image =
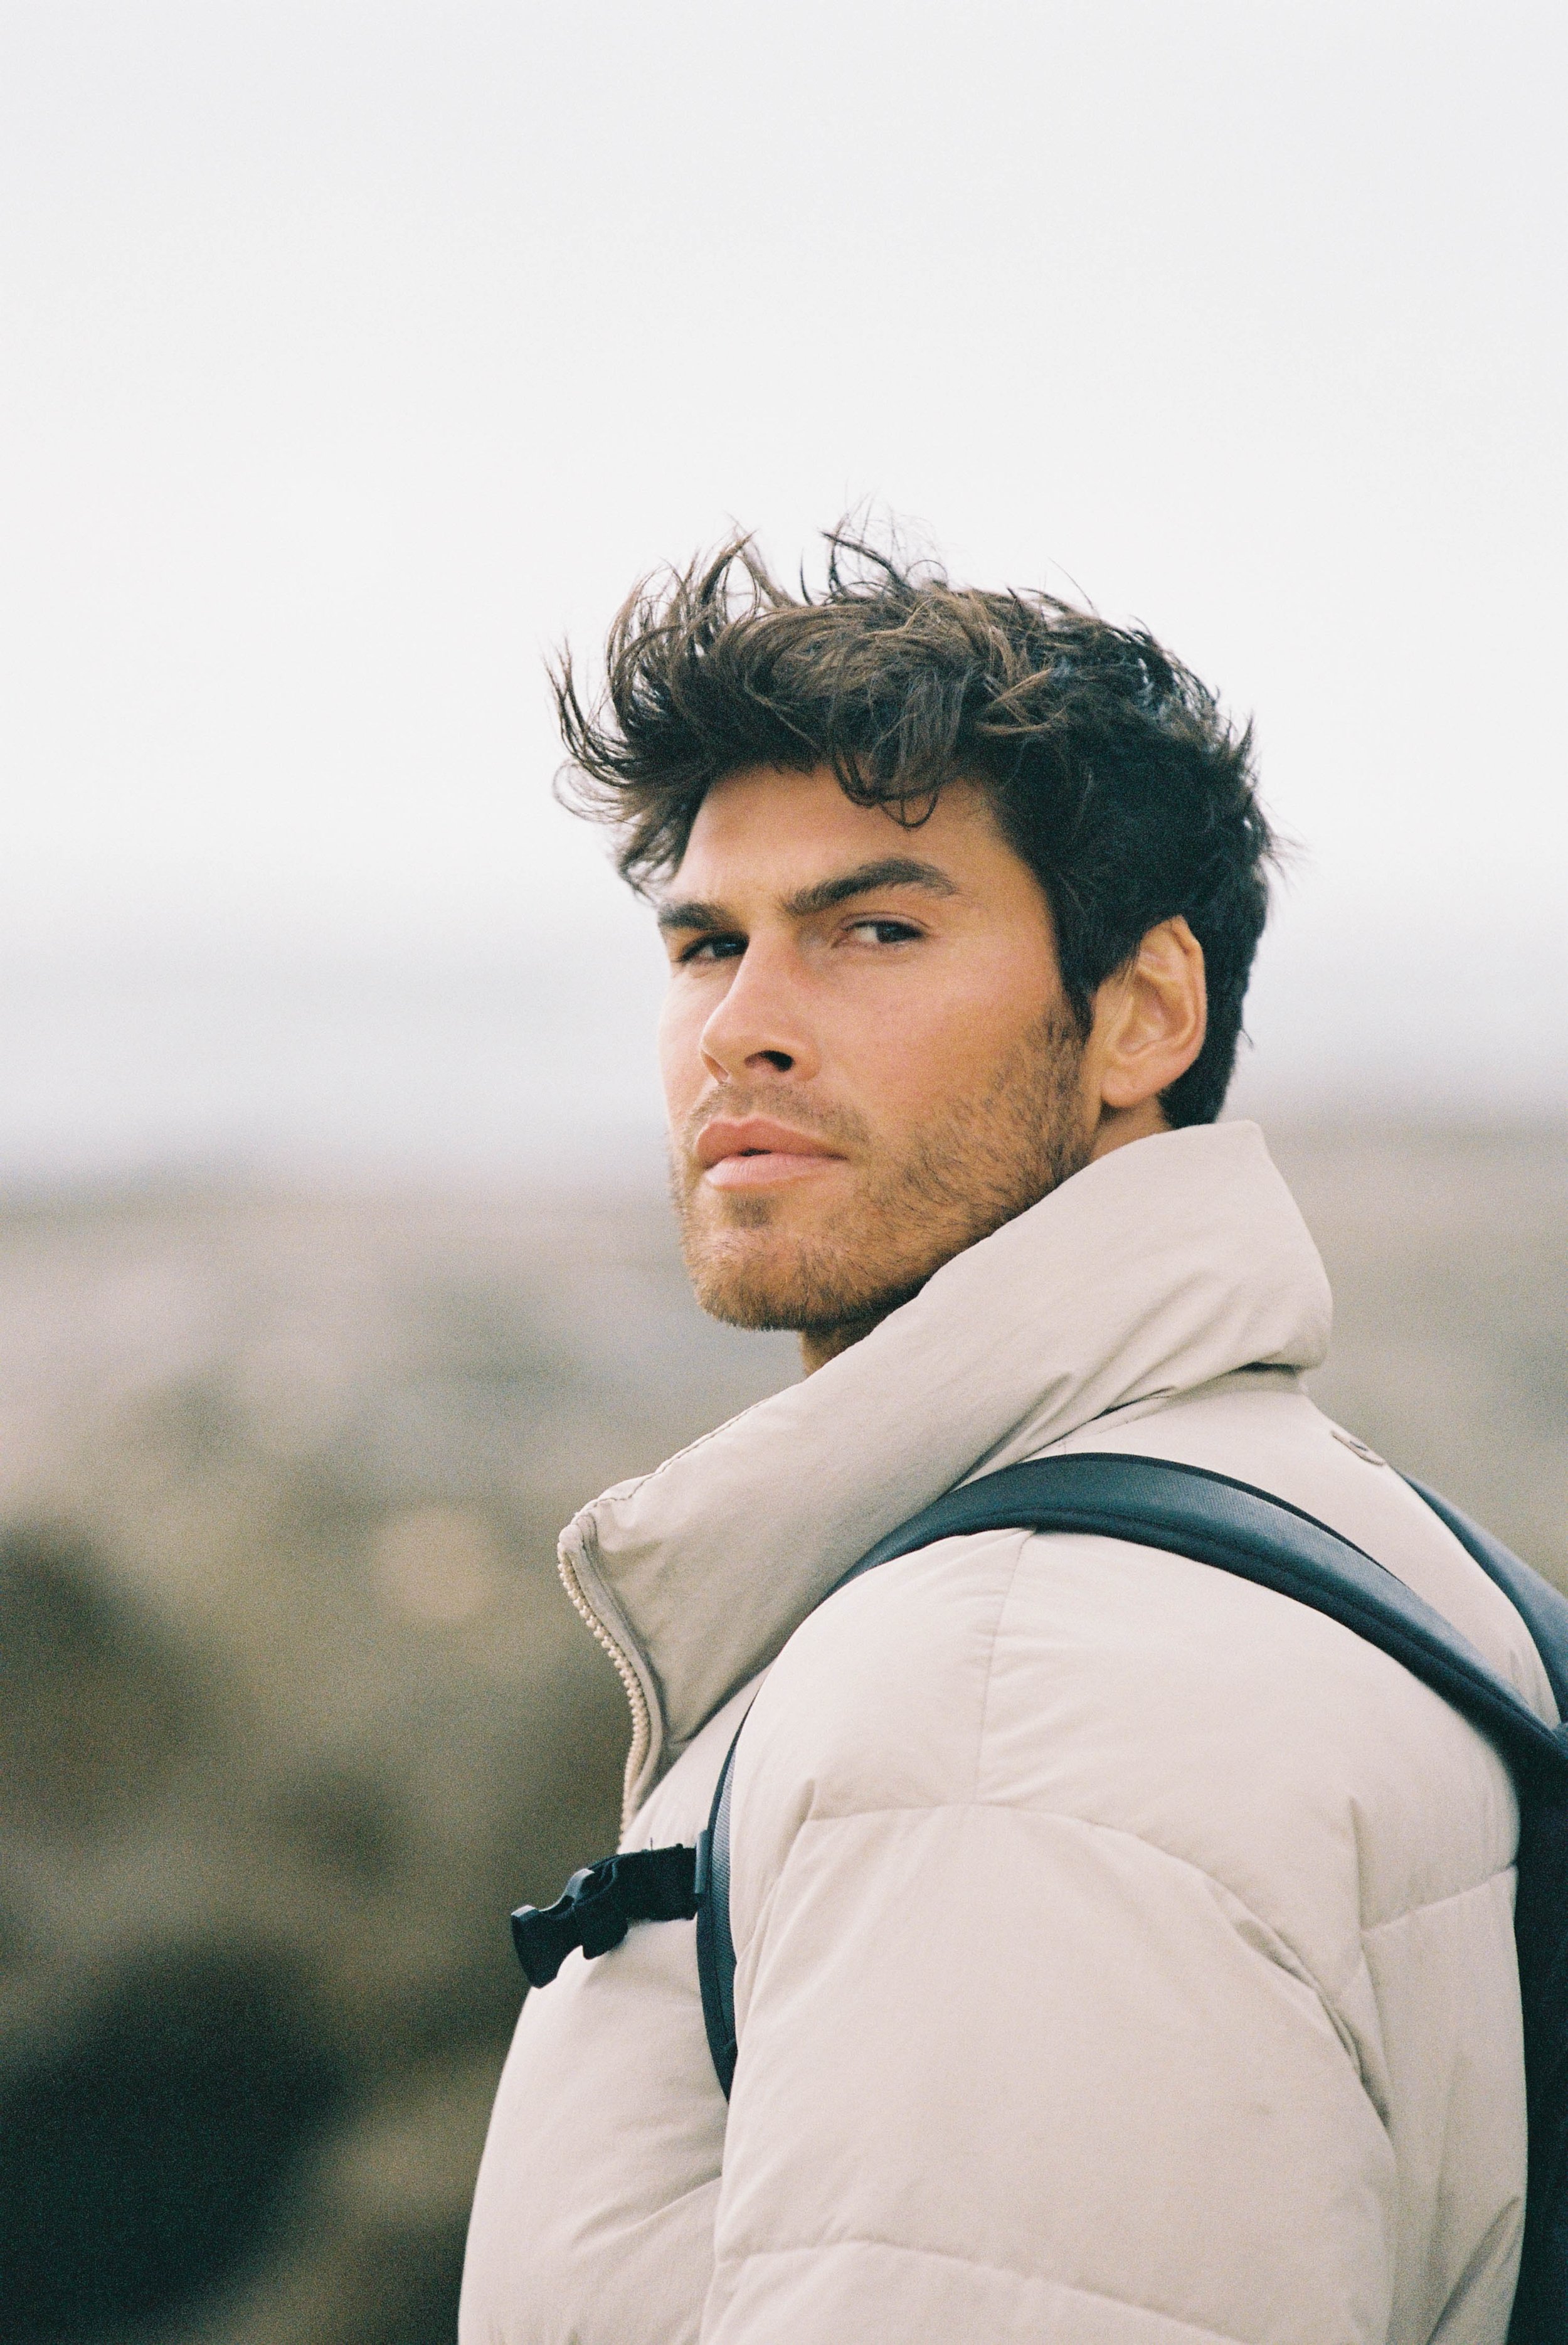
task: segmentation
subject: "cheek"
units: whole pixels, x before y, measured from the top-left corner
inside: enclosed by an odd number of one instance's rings
[[[970,1021],[944,1018],[923,1021],[901,1020],[884,1038],[875,1081],[887,1105],[905,1120],[918,1117],[968,1089],[974,1070],[989,1058],[988,1039]]]
[[[1011,1059],[1025,1038],[1037,1030],[1057,993],[1054,969],[1021,955],[998,955],[947,973],[947,980],[918,997],[907,996],[866,1035],[865,1076],[892,1106],[919,1112],[984,1088],[991,1069]]]
[[[704,1020],[703,1006],[693,1003],[692,997],[673,988],[665,995],[657,1029],[657,1053],[667,1113],[672,1123],[678,1124],[693,1106],[706,1080],[700,1053],[700,1040]]]

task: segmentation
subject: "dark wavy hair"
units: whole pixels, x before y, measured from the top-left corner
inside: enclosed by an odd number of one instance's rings
[[[642,893],[678,867],[706,791],[721,777],[749,766],[832,767],[847,797],[917,827],[947,781],[962,777],[986,789],[1007,840],[1040,879],[1052,910],[1064,990],[1086,1035],[1097,988],[1134,957],[1146,932],[1163,919],[1184,914],[1205,955],[1209,1022],[1200,1055],[1161,1099],[1172,1126],[1210,1122],[1219,1113],[1234,1065],[1249,969],[1265,921],[1275,842],[1256,795],[1250,726],[1234,726],[1206,686],[1141,627],[1119,627],[1043,592],[985,592],[953,585],[936,564],[909,563],[843,529],[830,533],[824,589],[784,589],[746,537],[686,569],[643,581],[622,605],[609,632],[603,691],[585,706],[568,652],[551,675],[568,759],[556,786],[565,804],[616,830],[619,872]]]

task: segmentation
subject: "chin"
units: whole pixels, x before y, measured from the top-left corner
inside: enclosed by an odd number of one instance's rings
[[[733,1227],[720,1231],[686,1231],[683,1252],[696,1300],[706,1313],[726,1324],[755,1331],[812,1332],[878,1317],[917,1293],[936,1264],[913,1271],[908,1264],[875,1265],[845,1258],[845,1250],[825,1240],[787,1236],[776,1230]]]
[[[727,1324],[757,1331],[795,1329],[801,1323],[798,1313],[805,1287],[796,1249],[774,1242],[747,1243],[753,1233],[738,1231],[707,1236],[685,1249],[686,1266],[695,1297],[705,1313]]]

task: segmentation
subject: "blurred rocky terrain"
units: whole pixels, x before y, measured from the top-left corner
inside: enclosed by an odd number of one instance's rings
[[[156,1193],[11,1206],[0,1224],[0,2341],[197,2338],[224,2345],[430,2345],[450,2339],[466,2212],[490,2096],[521,1995],[504,1917],[521,1897],[549,1903],[574,1865],[613,1846],[626,1721],[620,1686],[558,1589],[553,1550],[559,1523],[603,1484],[644,1467],[794,1371],[789,1342],[726,1335],[691,1306],[657,1199],[568,1210],[531,1195],[485,1201]]]
[[[523,1896],[547,1903],[576,1863],[612,1844],[625,1711],[613,1677],[556,1589],[554,1533],[575,1506],[794,1374],[792,1345],[714,1328],[689,1303],[660,1200],[272,1193],[154,1188],[0,1204],[0,2345],[450,2345],[466,2209],[492,2087],[521,1995],[504,1915]],[[1440,1486],[1568,1586],[1568,1146],[1560,1133],[1273,1133],[1336,1280],[1339,1336],[1318,1396],[1387,1456]]]

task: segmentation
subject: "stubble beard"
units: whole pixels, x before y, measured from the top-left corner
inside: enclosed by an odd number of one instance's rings
[[[1065,1008],[1050,1011],[994,1070],[983,1091],[958,1096],[936,1112],[902,1154],[877,1159],[869,1127],[849,1109],[827,1112],[784,1081],[754,1087],[729,1083],[703,1101],[672,1154],[672,1186],[686,1268],[700,1305],[714,1318],[752,1330],[790,1330],[820,1339],[873,1324],[915,1295],[940,1265],[1019,1214],[1083,1167],[1092,1152],[1077,1084],[1084,1042]],[[788,1195],[713,1190],[691,1152],[697,1130],[713,1117],[766,1113],[845,1151],[864,1172],[832,1225],[809,1233],[791,1232]]]

